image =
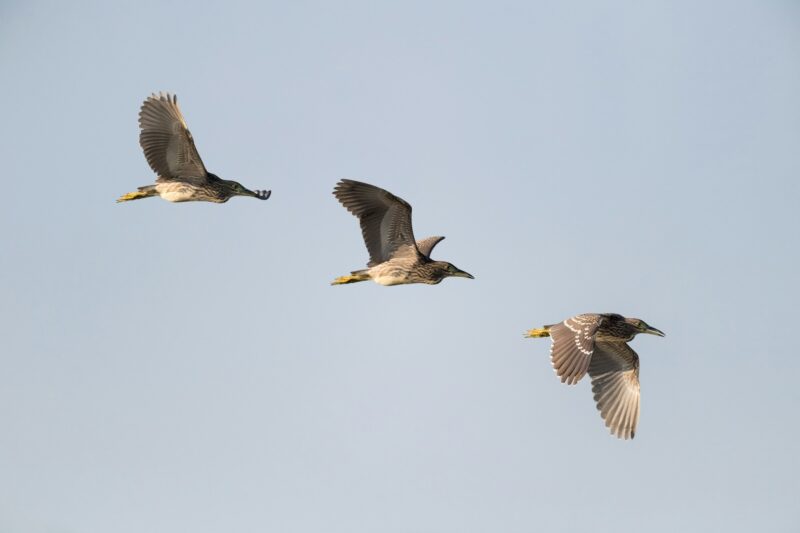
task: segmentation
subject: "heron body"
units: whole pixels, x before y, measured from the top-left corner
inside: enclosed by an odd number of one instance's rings
[[[438,284],[446,277],[453,275],[448,273],[447,267],[448,263],[423,258],[417,262],[404,260],[400,258],[395,258],[367,269],[353,272],[348,276],[343,276],[334,281],[333,284],[344,284],[371,279],[381,285],[387,286],[416,283],[433,284]]]
[[[370,257],[367,269],[354,271],[349,275],[340,277],[333,281],[333,285],[353,283],[371,279],[381,285],[387,286],[417,283],[437,284],[447,277],[463,277],[473,279],[472,275],[459,269],[450,263],[431,259],[430,252],[445,237],[437,236],[418,241],[414,239],[411,220],[411,207],[407,202],[383,189],[366,183],[344,179],[334,188],[334,195],[344,207],[358,218]]]
[[[149,96],[142,105],[139,116],[140,132],[140,143],[149,165],[158,176],[155,184],[139,187],[137,191],[123,195],[117,201],[122,202],[157,196],[171,202],[202,201],[223,203],[235,196],[249,196],[265,200],[271,195],[271,191],[250,190],[235,181],[222,179],[207,171],[195,146],[194,141],[177,104],[177,97],[168,93]]]
[[[554,368],[562,383],[576,384],[587,372],[591,378],[594,399],[602,418],[612,434],[623,439],[633,438],[637,429],[640,410],[639,357],[627,343],[640,333],[654,334],[663,337],[664,333],[637,318],[627,318],[617,314],[582,314],[567,319],[560,323],[530,330],[526,333],[526,337],[552,337],[551,360]]]

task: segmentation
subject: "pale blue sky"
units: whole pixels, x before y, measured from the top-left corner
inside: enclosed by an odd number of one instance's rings
[[[0,215],[0,325],[0,529],[3,533],[342,532],[707,532],[797,531],[800,526],[798,300],[800,164],[800,5],[795,2],[310,2],[241,3],[153,2],[5,2],[0,7],[0,151],[5,202]],[[627,442],[610,437],[594,407],[588,382],[564,387],[551,372],[547,341],[522,339],[523,330],[592,310],[641,317],[668,334],[633,341],[641,357],[642,413],[637,439]],[[476,280],[448,279],[438,286],[382,287],[370,283],[331,288],[330,279],[366,264],[357,222],[330,194],[342,176],[388,188],[414,205],[416,236],[447,235],[434,254],[474,274]],[[117,205],[116,197],[154,180],[138,145],[137,109],[149,92],[175,91],[208,169],[274,195],[267,202],[238,198],[224,204],[171,204],[155,199]]]

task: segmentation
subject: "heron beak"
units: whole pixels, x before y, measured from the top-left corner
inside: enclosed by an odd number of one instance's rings
[[[455,277],[461,277],[470,279],[474,279],[474,276],[466,272],[461,270],[457,270],[453,275]]]
[[[662,337],[665,337],[665,333],[658,329],[650,326],[648,325],[644,331],[642,332],[645,333],[655,335]]]
[[[253,191],[246,189],[244,190],[246,191],[245,195],[250,196],[257,198],[261,200],[267,200],[271,195],[271,190],[257,190]]]

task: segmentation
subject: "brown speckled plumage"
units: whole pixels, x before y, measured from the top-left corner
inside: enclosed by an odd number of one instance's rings
[[[612,434],[625,439],[634,437],[638,423],[640,410],[639,357],[627,343],[640,333],[646,333],[664,336],[663,332],[638,319],[609,313],[605,314],[582,314],[567,319],[560,323],[528,331],[527,337],[552,337],[551,356],[553,367],[563,383],[575,384],[588,372],[591,378],[594,398],[602,417]]]

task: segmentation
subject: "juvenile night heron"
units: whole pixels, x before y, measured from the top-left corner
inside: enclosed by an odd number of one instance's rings
[[[222,179],[207,171],[196,148],[191,134],[177,104],[177,96],[159,93],[159,95],[153,94],[144,101],[139,114],[140,134],[140,143],[150,167],[157,175],[156,184],[139,187],[138,191],[125,194],[116,201],[122,202],[156,196],[172,202],[201,201],[224,203],[234,196],[249,196],[264,200],[269,198],[271,191],[251,191],[235,181]]]
[[[633,438],[638,424],[640,408],[639,356],[626,344],[641,332],[664,337],[663,332],[636,318],[627,318],[617,314],[582,314],[566,319],[561,323],[527,331],[526,337],[552,337],[551,358],[553,366],[562,383],[575,384],[588,372],[591,378],[593,395],[602,418],[612,434],[623,439]]]
[[[333,193],[343,206],[359,219],[364,240],[370,256],[367,269],[354,271],[350,275],[339,277],[331,285],[353,283],[372,279],[377,283],[385,286],[416,283],[438,284],[446,277],[461,277],[474,279],[472,275],[447,262],[431,260],[430,255],[432,250],[444,237],[429,237],[418,242],[414,239],[411,217],[412,208],[406,201],[376,186],[343,178],[335,187]]]

